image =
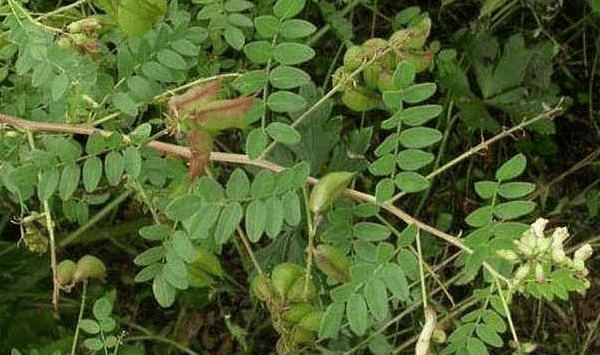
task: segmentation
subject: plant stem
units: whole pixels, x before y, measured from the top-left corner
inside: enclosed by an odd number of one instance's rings
[[[71,355],[75,355],[75,352],[77,344],[79,333],[80,328],[80,324],[82,320],[85,306],[86,299],[87,283],[87,279],[83,279],[83,284],[81,302],[78,318],[78,319],[75,332],[71,351]]]

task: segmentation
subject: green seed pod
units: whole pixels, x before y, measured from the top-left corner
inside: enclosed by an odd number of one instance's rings
[[[60,262],[57,266],[57,273],[58,281],[61,286],[66,286],[71,284],[73,280],[76,268],[76,263],[69,259],[67,259]]]
[[[309,200],[309,209],[315,214],[319,214],[330,206],[333,202],[339,198],[354,175],[354,173],[342,171],[330,173],[322,177],[314,188],[312,189]]]
[[[266,274],[262,274],[254,277],[251,282],[250,288],[253,294],[258,298],[263,301],[270,301],[276,299],[281,299],[275,288],[272,281]]]
[[[363,90],[359,88],[352,88],[343,93],[341,98],[343,103],[349,108],[354,111],[363,112],[371,110],[376,108],[380,105],[381,101],[381,97],[377,92],[370,90]]]
[[[402,54],[399,58],[401,57],[414,65],[417,72],[419,73],[428,70],[431,66],[433,62],[434,58],[434,53],[430,51],[421,51],[417,52],[410,52]]]
[[[362,76],[364,80],[364,83],[368,89],[374,90],[377,89],[380,74],[385,70],[377,61],[365,67],[362,73]]]
[[[298,327],[315,332],[319,332],[318,331],[320,327],[323,316],[323,313],[318,311],[312,311],[304,316],[298,323],[297,326]]]
[[[315,341],[317,333],[314,331],[308,330],[304,328],[296,326],[295,326],[293,330],[292,331],[292,337],[293,343],[298,344],[309,344]]]
[[[336,248],[330,245],[320,244],[313,250],[314,260],[316,265],[323,273],[343,283],[350,281],[350,267],[348,258]]]
[[[85,255],[81,257],[77,263],[76,268],[74,275],[74,281],[82,281],[88,279],[103,279],[106,275],[106,268],[102,261],[94,256],[89,255]]]
[[[276,265],[271,274],[271,279],[274,287],[277,292],[284,298],[285,298],[289,291],[292,286],[293,286],[297,279],[304,275],[304,269],[298,265],[290,262],[287,262]]]
[[[346,52],[343,59],[345,71],[350,73],[356,70],[363,62],[366,58],[363,52],[363,47],[354,45],[349,47]]]
[[[283,313],[283,319],[287,322],[291,324],[295,324],[299,322],[304,316],[311,312],[311,307],[306,303],[295,303],[286,308]]]
[[[317,294],[316,287],[312,281],[306,278],[305,273],[299,278],[297,279],[291,287],[286,295],[286,300],[291,303],[307,302],[316,298]]]
[[[67,30],[72,33],[87,32],[92,32],[96,31],[100,28],[100,24],[98,20],[94,17],[90,17],[76,21],[72,23],[67,26]]]
[[[431,25],[431,19],[427,15],[423,15],[418,23],[412,26],[411,29],[412,34],[408,43],[408,47],[412,49],[417,49],[422,48],[426,41],[430,33]]]

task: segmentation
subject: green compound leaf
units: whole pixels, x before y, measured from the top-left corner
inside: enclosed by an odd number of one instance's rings
[[[384,91],[382,97],[384,104],[389,108],[395,111],[400,111],[403,107],[403,93],[400,91]],[[394,127],[400,123],[402,118],[402,114],[403,113],[399,112],[393,116],[382,123],[382,128],[386,129],[390,129]]]
[[[187,219],[192,216],[195,212],[199,210],[203,203],[200,197],[195,195],[188,195],[186,196],[182,196],[175,199],[166,207],[166,214],[169,219],[176,221],[182,221]]]
[[[100,332],[100,327],[97,321],[90,319],[82,319],[79,325],[82,330],[89,334],[96,334]]]
[[[500,347],[503,345],[503,341],[501,337],[493,330],[485,324],[478,324],[476,327],[476,333],[478,337],[486,343],[492,346],[496,347]]]
[[[393,180],[389,178],[384,178],[377,183],[376,188],[376,192],[375,194],[377,202],[383,202],[393,197],[395,190],[395,186]]]
[[[246,140],[246,147],[245,145],[246,154],[252,159],[259,157],[261,153],[265,150],[268,144],[269,140],[267,133],[261,128],[257,128],[249,133]]]
[[[535,190],[536,186],[535,184],[524,182],[511,182],[505,183],[500,185],[498,192],[502,197],[509,199],[514,199],[526,196],[527,195]]]
[[[416,127],[406,130],[402,131],[399,137],[400,143],[407,148],[418,149],[430,146],[438,142],[442,139],[442,133],[435,129],[426,127]]]
[[[341,302],[334,302],[329,305],[325,311],[321,324],[319,331],[319,338],[329,338],[336,339],[338,335],[342,320],[345,308],[345,303]]]
[[[58,192],[61,200],[65,201],[71,198],[72,195],[75,191],[79,183],[81,171],[79,165],[75,164],[67,164],[64,168],[62,172],[58,188]]]
[[[261,170],[256,176],[254,180],[251,185],[251,196],[255,198],[263,198],[268,197],[273,192],[275,183],[275,178],[272,172],[265,170]]]
[[[406,301],[409,299],[409,286],[404,272],[402,268],[398,265],[394,263],[389,263],[383,268],[382,276],[389,290],[397,297],[401,300]]]
[[[417,192],[422,191],[428,188],[430,183],[425,177],[415,172],[410,171],[406,172],[402,172],[396,175],[394,181],[397,187],[404,191],[408,193],[413,193]]]
[[[466,345],[466,349],[468,349],[469,354],[474,355],[488,355],[488,352],[486,348],[484,343],[480,340],[476,338],[471,338],[470,336],[467,340]]]
[[[498,218],[506,220],[514,219],[528,214],[534,210],[536,206],[535,202],[525,201],[514,201],[510,202],[502,203],[494,207],[494,213]]]
[[[243,33],[240,29],[236,27],[231,25],[227,25],[223,33],[226,41],[231,47],[237,50],[241,50],[244,46],[245,42],[245,38]]]
[[[62,72],[61,74],[57,75],[54,79],[52,83],[51,92],[52,100],[57,101],[62,98],[64,94],[67,90],[70,84],[68,76],[66,72]]]
[[[233,234],[235,230],[238,226],[244,214],[243,210],[240,204],[236,202],[226,204],[221,212],[215,230],[215,241],[219,244],[225,244],[230,238]]]
[[[527,161],[525,155],[519,153],[512,158],[501,166],[496,172],[495,176],[497,180],[502,181],[506,181],[517,177],[522,174],[525,169]]]
[[[271,136],[274,140],[287,145],[294,145],[300,142],[301,137],[298,131],[293,127],[287,124],[279,122],[271,122],[266,128],[267,133]]]
[[[389,312],[387,292],[387,288],[384,281],[379,278],[374,277],[366,284],[363,293],[367,303],[370,311],[376,321],[380,321],[384,320],[387,316]]]
[[[170,235],[171,231],[170,227],[166,225],[158,224],[156,225],[148,226],[144,227],[139,230],[139,234],[145,239],[152,241],[157,241],[166,239]]]
[[[167,281],[164,274],[164,267],[156,276],[153,281],[152,287],[155,298],[159,304],[161,306],[166,308],[170,306],[174,303],[175,297],[177,290],[170,284]]]
[[[283,209],[283,205],[280,198],[276,196],[272,196],[267,199],[265,203],[267,212],[267,222],[265,228],[265,232],[269,237],[274,238],[278,236],[281,230],[283,223],[284,214]]]
[[[485,309],[482,314],[482,319],[491,330],[498,333],[503,333],[507,328],[506,324],[503,318],[499,314],[494,311],[490,309]]]
[[[287,91],[277,91],[269,96],[267,100],[267,105],[272,111],[279,112],[295,112],[301,110],[306,107],[307,103],[303,96]]]
[[[482,198],[485,199],[489,199],[493,197],[497,192],[499,183],[494,181],[480,181],[475,183],[475,190],[478,195]]]
[[[128,93],[119,92],[112,96],[112,102],[118,110],[130,116],[137,116],[137,105]]]
[[[103,349],[104,347],[104,343],[101,339],[97,338],[89,338],[84,340],[83,345],[88,349],[94,351],[99,351]]]
[[[284,217],[286,223],[292,226],[296,226],[300,223],[302,214],[301,213],[301,209],[300,200],[297,193],[294,191],[287,191],[282,198]]]
[[[267,38],[271,38],[279,33],[279,28],[280,24],[279,20],[275,17],[271,15],[267,15],[263,16],[259,16],[254,19],[254,23],[256,30],[260,36]]]
[[[249,239],[253,242],[257,242],[262,235],[265,229],[267,221],[267,209],[263,201],[258,199],[249,203],[246,209],[245,224],[245,229]]]
[[[366,303],[363,296],[357,293],[353,293],[349,298],[347,303],[346,310],[346,315],[350,323],[350,327],[354,333],[360,336],[364,335],[366,331],[367,327],[367,323],[368,317]]]
[[[210,229],[217,222],[221,209],[219,204],[213,203],[208,203],[203,205],[196,213],[189,218],[183,221],[184,226],[188,232],[191,239],[204,239],[208,238]]]
[[[395,159],[394,155],[390,154],[386,154],[381,157],[371,164],[368,168],[372,175],[379,176],[385,176],[389,175],[393,173],[395,169]]]
[[[142,266],[147,266],[157,262],[163,259],[166,255],[166,250],[164,246],[156,246],[158,247],[153,247],[146,250],[140,254],[135,257],[133,261],[135,265]]]
[[[176,52],[172,50],[167,49],[163,49],[157,53],[157,58],[158,62],[166,67],[178,70],[184,70],[187,68],[187,64],[184,58]]]
[[[118,185],[120,181],[124,171],[124,167],[125,163],[123,155],[119,152],[115,151],[110,151],[107,155],[105,159],[105,171],[106,177],[110,185],[114,186]]]
[[[255,6],[252,2],[244,0],[227,0],[223,5],[224,10],[228,12],[241,12],[249,9]]]
[[[473,227],[481,227],[487,224],[492,221],[493,215],[493,206],[485,206],[480,208],[479,208],[472,212],[465,218],[465,222],[469,225]]]
[[[443,110],[442,106],[438,105],[420,105],[422,106],[411,107],[406,109],[401,112],[402,122],[410,126],[419,126],[438,116]]]
[[[244,74],[236,79],[231,85],[243,95],[245,95],[262,90],[267,82],[267,74],[262,70],[256,70]]]
[[[230,177],[226,185],[226,193],[228,198],[234,200],[240,200],[248,196],[250,189],[250,182],[245,172],[241,168],[236,168]]]
[[[280,34],[285,38],[292,39],[296,39],[306,37],[312,34],[316,31],[316,26],[309,22],[304,20],[297,19],[285,20],[282,25]]]
[[[436,89],[436,84],[432,83],[423,83],[421,84],[417,84],[407,88],[403,92],[403,100],[408,103],[412,104],[421,102],[428,99],[435,93]]]
[[[392,81],[394,87],[400,89],[408,88],[407,87],[414,82],[416,74],[416,69],[415,65],[407,61],[402,61],[396,68],[393,74]]]
[[[198,46],[189,40],[187,39],[179,39],[171,43],[171,47],[177,52],[182,55],[189,56],[194,56],[198,55],[199,51],[200,50]]]
[[[232,14],[231,14],[227,17],[227,21],[231,24],[238,27],[245,28],[243,27],[252,28],[253,26],[253,22],[248,16],[240,14],[234,13]]]
[[[376,148],[375,153],[377,156],[381,156],[388,153],[394,152],[399,142],[399,136],[397,133],[393,133],[389,135],[388,135],[384,141]]]
[[[275,16],[276,16],[280,19],[284,19],[291,18],[297,15],[305,7],[306,0],[278,0],[275,4],[273,8],[273,12]]]
[[[141,70],[147,77],[158,81],[165,82],[173,81],[174,79],[172,74],[168,68],[154,61],[150,61],[143,64]]]
[[[138,147],[128,146],[123,152],[125,172],[133,177],[138,177],[141,171],[142,161],[140,150]]]
[[[310,82],[311,78],[309,74],[302,70],[298,68],[282,65],[274,69],[269,75],[269,80],[273,86],[279,89],[290,89],[302,86]]]
[[[184,290],[189,287],[188,270],[186,265],[184,261],[180,258],[172,248],[168,248],[166,255],[166,264],[164,265],[163,272],[165,278],[168,283],[177,289]]]
[[[377,241],[387,239],[391,233],[387,227],[383,225],[370,222],[362,222],[353,226],[353,233],[356,238],[363,241]]]
[[[397,157],[397,161],[398,165],[402,170],[409,171],[414,171],[419,169],[431,163],[434,159],[434,154],[420,150],[412,149],[408,149],[400,152]]]
[[[284,65],[294,65],[302,63],[307,61],[313,58],[315,54],[314,50],[310,47],[306,45],[298,43],[285,42],[278,45],[274,48],[273,54],[273,58],[278,62]]]
[[[107,296],[102,297],[95,302],[93,306],[92,313],[93,311],[94,317],[98,320],[103,320],[108,319],[111,315],[113,308],[113,306],[107,295]],[[100,324],[103,331],[106,329]]]
[[[248,44],[244,47],[244,51],[249,60],[256,64],[265,64],[271,57],[273,53],[273,48],[271,43],[266,41],[255,41],[257,42],[252,42]]]
[[[137,283],[145,282],[154,279],[158,273],[162,270],[162,264],[158,263],[154,263],[144,268],[137,273],[134,280]]]
[[[41,201],[46,201],[53,195],[56,190],[58,186],[60,175],[59,170],[54,167],[49,170],[45,171],[41,174],[40,180],[38,186],[38,196]]]

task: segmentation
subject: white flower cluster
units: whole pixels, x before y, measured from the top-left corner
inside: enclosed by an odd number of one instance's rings
[[[513,241],[517,248],[517,252],[510,250],[498,250],[497,254],[501,257],[511,262],[516,263],[521,261],[526,263],[519,267],[513,275],[512,281],[517,284],[524,280],[529,274],[533,266],[535,272],[536,280],[543,283],[546,279],[546,272],[553,266],[573,272],[583,280],[589,271],[585,266],[585,262],[593,253],[592,247],[586,243],[575,252],[572,259],[566,256],[563,245],[564,241],[570,236],[566,227],[557,227],[549,238],[544,235],[544,230],[549,220],[538,218],[531,226],[528,230],[523,233],[521,239]]]

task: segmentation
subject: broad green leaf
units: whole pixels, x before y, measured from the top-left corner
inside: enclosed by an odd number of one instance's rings
[[[524,182],[511,182],[505,183],[500,185],[498,192],[502,197],[509,199],[514,199],[526,196],[527,195],[535,190],[536,186],[535,184]]]
[[[209,236],[209,232],[218,219],[220,210],[221,210],[220,205],[215,203],[206,203],[189,218],[183,221],[184,226],[188,232],[191,239],[205,239]]]
[[[241,168],[236,168],[230,177],[226,185],[226,193],[229,199],[240,200],[248,196],[250,189],[250,183],[248,178],[245,172]]]
[[[306,37],[312,34],[316,31],[316,26],[309,22],[304,20],[296,19],[290,19],[292,20],[287,20],[282,23],[281,31],[280,33],[284,38],[293,39],[301,38]]]
[[[528,214],[534,210],[536,206],[535,202],[525,201],[514,201],[510,202],[502,203],[495,206],[493,211],[496,216],[501,219],[508,220],[517,218]]]
[[[408,149],[400,152],[397,157],[397,161],[398,165],[402,170],[409,171],[414,171],[419,169],[431,163],[434,159],[434,154],[420,150],[412,149]]]
[[[271,122],[266,128],[267,133],[271,136],[274,140],[287,145],[294,145],[300,143],[301,136],[295,128],[290,125],[284,123],[278,122]]]
[[[397,261],[399,265],[402,265],[403,270],[405,274],[410,280],[415,281],[419,280],[420,276],[419,271],[419,264],[418,260],[414,254],[410,250],[403,248],[398,251],[397,257]]]
[[[353,210],[353,214],[359,217],[366,218],[376,216],[379,212],[379,208],[376,204],[368,202],[366,202],[354,206]]]
[[[182,38],[175,41],[170,44],[173,49],[177,52],[182,55],[189,56],[197,56],[199,52],[200,48],[195,44],[189,40],[184,38]]]
[[[267,74],[262,70],[258,70],[254,71],[248,72],[237,78],[231,85],[242,94],[245,95],[259,91],[263,89],[267,82]]]
[[[279,33],[279,28],[280,24],[279,20],[275,17],[271,15],[264,15],[266,16],[261,16],[254,18],[254,23],[256,30],[260,36],[267,38],[271,38]]]
[[[406,301],[409,299],[409,288],[404,271],[400,266],[394,263],[389,263],[383,268],[382,276],[389,290],[397,297],[401,300]]]
[[[379,278],[374,277],[366,284],[364,289],[363,294],[368,305],[370,311],[376,321],[381,321],[385,319],[389,313],[388,304],[387,289],[384,281]]]
[[[410,171],[406,172],[402,172],[396,175],[394,181],[397,187],[404,191],[408,193],[413,193],[417,192],[422,191],[428,188],[430,183],[425,177],[415,172]]]
[[[306,45],[298,43],[288,42],[284,42],[279,44],[274,48],[273,53],[273,58],[278,62],[284,65],[294,65],[302,63],[307,61],[311,59],[315,56],[315,51],[310,47]]]
[[[154,61],[150,61],[143,64],[141,68],[142,71],[147,77],[155,80],[164,82],[173,81],[174,79],[172,74],[168,68]]]
[[[364,335],[367,328],[367,324],[368,318],[367,309],[365,301],[362,295],[357,293],[353,293],[348,300],[346,308],[346,315],[350,323],[350,327],[354,333],[360,336]]]
[[[244,28],[244,27],[248,28],[252,28],[253,27],[253,23],[251,19],[247,16],[242,14],[234,13],[228,15],[227,19],[229,23],[237,27]]]
[[[134,143],[140,143],[144,141],[150,137],[151,130],[152,128],[150,124],[148,123],[144,123],[140,125],[132,132],[129,135],[133,140]],[[92,153],[88,151],[91,154],[98,154],[96,153]]]
[[[185,263],[177,254],[174,249],[168,247],[166,255],[166,263],[163,269],[163,274],[167,282],[177,289],[184,290],[189,287],[188,275],[188,271],[187,267]]]
[[[100,154],[105,148],[105,140],[104,136],[98,133],[94,133],[88,138],[85,149],[87,153],[93,155]]]
[[[419,84],[416,84],[407,88],[403,92],[403,100],[408,103],[412,104],[421,102],[431,97],[435,92],[437,87],[435,83],[423,83]]]
[[[395,151],[398,145],[399,141],[399,136],[397,133],[393,133],[389,135],[388,135],[384,141],[376,148],[375,153],[377,156],[381,156],[385,154],[390,153]]]
[[[503,318],[499,314],[494,311],[490,309],[485,309],[482,315],[482,319],[491,330],[498,333],[502,333],[507,330],[506,324]]]
[[[505,239],[511,239],[520,238],[523,233],[531,227],[528,224],[516,222],[503,222],[496,225],[493,230],[494,236]]]
[[[79,324],[79,327],[85,332],[89,334],[96,334],[100,332],[100,327],[97,321],[90,319],[82,319]]]
[[[272,196],[265,201],[267,213],[267,222],[265,228],[266,233],[269,237],[274,238],[278,236],[281,230],[283,223],[284,213],[283,208],[283,204],[281,200],[278,196]]]
[[[161,306],[166,308],[170,306],[174,303],[175,297],[177,290],[167,282],[164,273],[164,267],[156,276],[153,281],[153,285],[152,287],[155,298],[159,304]]]
[[[287,191],[282,198],[284,217],[285,222],[292,226],[297,226],[300,222],[302,217],[300,200],[297,193],[294,191]]]
[[[205,177],[200,178],[196,185],[196,190],[198,195],[203,198],[204,201],[209,202],[217,202],[222,201],[225,197],[225,192],[222,186],[214,179],[210,177],[205,176]]]
[[[94,317],[98,320],[102,320],[106,319],[110,317],[112,313],[113,307],[111,300],[109,299],[109,295],[99,298],[94,304],[92,310]],[[102,326],[101,324],[101,329],[106,330]]]
[[[200,197],[195,195],[185,195],[187,196],[182,196],[175,199],[166,207],[166,214],[169,219],[176,221],[182,221],[190,217],[197,211],[200,209],[203,203]]]
[[[501,181],[505,181],[510,180],[517,177],[522,174],[525,169],[526,165],[526,157],[521,152],[512,158],[508,161],[503,164],[496,172],[495,176],[497,180]]]
[[[416,74],[416,69],[415,65],[406,60],[399,63],[396,68],[393,74],[392,80],[393,86],[399,89],[403,89],[407,87],[414,82]]]
[[[249,60],[256,64],[265,64],[270,59],[273,52],[272,43],[265,41],[256,41],[248,44],[244,47],[244,51]]]
[[[124,163],[125,172],[133,177],[138,177],[141,171],[142,161],[140,150],[138,147],[129,146],[123,151]]]
[[[66,72],[62,72],[61,74],[57,75],[54,79],[52,83],[51,91],[52,99],[53,101],[57,101],[63,97],[68,88],[70,83],[69,78]]]
[[[269,196],[273,192],[275,183],[275,179],[274,174],[269,171],[265,170],[261,170],[256,176],[254,180],[251,185],[251,196],[255,198],[264,198]]]
[[[303,96],[287,91],[278,91],[269,95],[267,101],[267,105],[272,111],[279,112],[295,112],[301,110],[306,107],[307,103]]]
[[[384,103],[388,108],[399,112],[387,120],[382,123],[382,128],[386,129],[390,129],[396,126],[401,122],[402,116],[400,111],[403,107],[403,93],[400,91],[384,91],[382,97]]]
[[[415,240],[417,235],[418,229],[418,228],[413,225],[408,225],[402,232],[398,237],[398,238],[397,242],[398,246],[405,247],[411,245]]]
[[[244,46],[245,42],[245,38],[243,33],[240,29],[236,27],[231,25],[226,25],[224,32],[224,37],[227,43],[233,48],[237,50],[241,50]]]
[[[246,139],[246,145],[245,149],[250,159],[254,159],[258,157],[266,148],[268,144],[269,140],[267,133],[261,128],[257,128],[249,133]]]
[[[99,323],[100,327],[102,331],[107,333],[110,332],[115,329],[116,325],[116,321],[112,318],[110,317],[100,318]],[[114,347],[117,343],[118,342],[115,336],[110,335],[106,337],[105,342],[106,347]]]
[[[134,258],[133,263],[139,266],[147,266],[151,264],[155,263],[161,260],[165,257],[166,253],[165,247],[161,245],[161,246],[154,247],[147,249],[143,252]]]
[[[496,347],[500,347],[504,344],[502,338],[493,330],[485,324],[478,324],[476,327],[476,333],[478,337],[486,343],[492,346]]]
[[[124,164],[125,164],[123,155],[117,151],[110,151],[105,158],[105,174],[108,181],[110,185],[114,186],[118,185],[120,181],[124,171]]]
[[[72,195],[75,191],[79,183],[81,171],[79,165],[75,164],[69,164],[64,167],[62,172],[58,188],[58,192],[60,197],[63,201],[70,199]]]
[[[393,173],[395,169],[395,158],[393,154],[387,154],[382,156],[372,163],[368,168],[370,173],[376,176],[385,176],[389,175]]]
[[[489,199],[491,198],[497,193],[498,189],[498,182],[492,181],[480,181],[475,183],[475,190],[478,195],[482,198],[485,199]]]
[[[291,18],[297,15],[305,7],[306,0],[278,0],[273,7],[273,11],[274,15],[281,19]]]
[[[260,199],[256,199],[249,203],[246,209],[245,224],[245,229],[249,239],[253,242],[258,242],[264,231],[266,226],[267,221],[267,217],[268,212],[264,202]]]
[[[473,227],[481,227],[487,224],[492,221],[493,215],[493,206],[485,206],[479,208],[472,212],[465,218],[465,222],[469,225]]]
[[[172,245],[173,249],[180,259],[188,263],[193,262],[197,257],[196,249],[195,248],[187,234],[181,231],[176,231],[173,235]]]
[[[164,240],[170,235],[171,231],[170,227],[166,225],[158,224],[155,225],[143,227],[139,230],[139,234],[145,239],[153,241]]]
[[[230,12],[241,12],[249,9],[255,6],[252,2],[244,0],[228,0],[224,2],[223,7],[225,11]]]
[[[240,204],[236,202],[226,204],[220,214],[216,225],[214,234],[215,240],[218,244],[225,244],[231,237],[238,226],[244,214],[243,210]]]
[[[443,110],[442,106],[438,105],[420,105],[422,106],[411,107],[406,109],[402,111],[402,123],[406,124],[410,126],[418,126],[422,125],[427,122],[431,119],[437,117]]]
[[[376,241],[383,240],[388,238],[391,232],[387,227],[383,225],[370,222],[362,222],[353,226],[353,233],[356,238],[363,241]]]
[[[154,263],[146,267],[137,273],[135,277],[134,281],[138,283],[149,281],[153,279],[162,269],[162,264],[158,263]]]
[[[118,110],[130,116],[137,116],[137,105],[128,93],[118,92],[112,96],[112,102]]]
[[[395,186],[393,180],[389,178],[384,178],[377,183],[376,188],[376,194],[375,194],[377,202],[382,202],[386,201],[392,197],[395,191]]]
[[[476,338],[469,337],[467,340],[466,348],[468,349],[470,355],[487,355],[488,353],[484,343],[480,340]]]
[[[38,184],[38,196],[41,201],[46,201],[53,195],[56,190],[58,186],[60,175],[59,170],[54,167],[42,173]]]
[[[157,58],[158,62],[166,67],[178,70],[184,70],[187,68],[187,64],[184,58],[176,52],[172,50],[168,49],[163,49],[157,53]]]
[[[49,152],[50,152],[58,156],[60,160],[64,163],[73,163],[81,156],[82,150],[80,144],[76,141],[72,139],[61,136],[51,135],[42,136],[42,141]]]
[[[290,89],[302,86],[310,82],[311,78],[309,74],[302,70],[298,68],[282,65],[276,68],[270,72],[269,76],[269,80],[273,86],[279,89]]]
[[[427,127],[415,127],[401,132],[399,138],[401,144],[407,148],[418,149],[430,146],[436,143],[442,139],[442,133],[435,129]]]
[[[345,308],[345,303],[341,302],[334,302],[329,305],[325,311],[321,324],[319,331],[319,338],[329,338],[336,339],[338,335],[342,320]]]

